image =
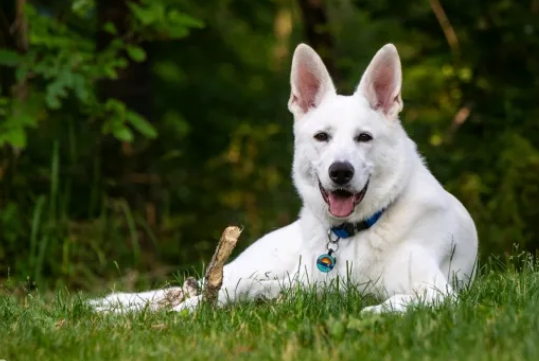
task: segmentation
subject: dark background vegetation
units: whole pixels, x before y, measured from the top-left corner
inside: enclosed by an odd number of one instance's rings
[[[539,242],[539,0],[271,0],[136,0],[1,0],[0,9],[0,279],[44,288],[62,285],[90,290],[103,281],[127,277],[134,288],[141,278],[156,284],[176,273],[197,269],[210,257],[222,229],[230,223],[245,225],[240,247],[244,247],[264,233],[295,220],[300,204],[291,183],[292,119],[286,108],[289,92],[289,70],[292,51],[299,42],[307,42],[323,56],[341,93],[351,93],[375,51],[389,41],[397,45],[403,62],[405,107],[401,119],[437,178],[467,206],[478,225],[482,257],[492,254],[505,257],[517,243],[522,250],[536,251]]]

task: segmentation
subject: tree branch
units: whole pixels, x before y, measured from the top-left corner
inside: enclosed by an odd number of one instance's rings
[[[450,143],[458,130],[462,125],[468,118],[471,112],[472,105],[469,103],[461,107],[459,111],[455,115],[451,123],[446,132],[445,137],[445,142]]]
[[[460,55],[460,47],[459,43],[458,38],[439,0],[429,0],[430,5],[432,10],[436,17],[441,27],[447,41],[454,55]]]

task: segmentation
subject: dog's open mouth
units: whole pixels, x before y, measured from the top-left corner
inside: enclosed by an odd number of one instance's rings
[[[347,217],[352,214],[356,206],[361,203],[364,197],[368,187],[369,182],[367,180],[367,183],[363,189],[358,193],[353,193],[348,190],[344,189],[338,189],[331,191],[329,191],[323,188],[319,181],[319,187],[323,198],[329,207],[329,212],[335,217],[342,218]]]

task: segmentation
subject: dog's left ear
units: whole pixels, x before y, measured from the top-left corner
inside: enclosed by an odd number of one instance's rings
[[[373,109],[382,112],[387,118],[391,119],[396,118],[398,114],[403,108],[403,102],[401,96],[402,73],[400,59],[396,47],[392,44],[387,44],[378,51],[367,68],[362,77],[358,87],[355,93],[365,97]]]

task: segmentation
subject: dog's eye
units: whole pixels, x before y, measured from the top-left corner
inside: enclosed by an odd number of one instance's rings
[[[316,134],[315,133],[314,138],[317,140],[321,142],[325,142],[329,140],[329,135],[327,133],[323,132],[320,132]]]
[[[358,142],[368,142],[372,140],[373,138],[370,134],[366,133],[362,133],[355,137],[355,140]]]

